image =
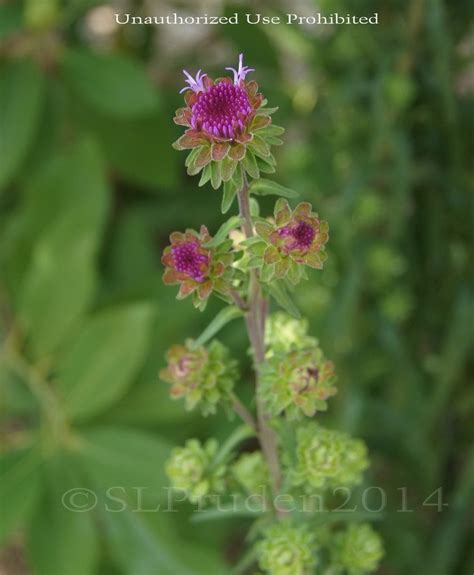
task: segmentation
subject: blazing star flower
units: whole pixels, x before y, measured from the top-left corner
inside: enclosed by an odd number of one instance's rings
[[[327,399],[336,394],[334,367],[332,362],[326,360],[320,348],[316,345],[310,349],[304,350],[296,350],[286,354],[275,355],[266,361],[261,370],[261,394],[270,415],[277,416],[284,412],[289,420],[298,419],[303,415],[311,417],[318,411],[325,411],[327,407]]]
[[[367,523],[360,524],[349,524],[347,528],[333,537],[331,543],[331,562],[333,567],[339,572],[346,571],[350,575],[366,575],[376,571],[383,556],[384,552],[382,540],[378,533]]]
[[[259,177],[260,170],[264,172],[274,172],[275,161],[269,146],[283,143],[276,137],[282,134],[284,130],[277,126],[271,125],[271,115],[275,110],[264,107],[266,102],[261,94],[255,81],[247,81],[246,77],[253,69],[243,65],[243,54],[240,54],[238,68],[227,67],[233,74],[233,78],[227,77],[214,80],[199,70],[195,77],[184,70],[187,86],[183,89],[186,106],[177,110],[174,122],[187,128],[186,132],[173,145],[178,150],[191,149],[186,163],[189,175],[196,175],[203,169],[200,186],[210,180],[216,190],[223,182],[228,182],[235,176],[235,187],[241,186],[244,172],[255,178]]]
[[[361,440],[355,439],[343,432],[326,429],[313,422],[309,422],[299,427],[296,434],[296,461],[293,461],[287,454],[286,461],[290,478],[295,486],[301,485],[308,493],[322,489],[356,485],[361,483],[363,471],[368,467],[367,448]]]
[[[228,252],[229,242],[225,242],[216,247],[206,248],[205,245],[212,240],[206,227],[202,226],[199,234],[193,230],[188,230],[184,233],[174,231],[170,236],[171,245],[164,249],[162,262],[166,267],[163,277],[164,284],[180,284],[180,289],[177,298],[182,299],[194,293],[194,305],[202,310],[213,289],[225,297],[229,291],[230,265],[232,261],[232,255]]]
[[[270,575],[305,575],[312,572],[317,564],[317,557],[314,552],[316,548],[316,538],[306,525],[296,525],[289,521],[282,521],[269,525],[263,533],[264,537],[256,545],[257,558],[260,567]]]
[[[326,258],[324,246],[328,239],[328,226],[327,222],[319,220],[318,215],[312,212],[312,205],[306,202],[301,202],[292,212],[286,200],[280,199],[275,205],[274,222],[257,222],[256,227],[257,233],[267,245],[263,257],[262,279],[269,282],[273,277],[282,278],[288,275],[288,279],[296,284],[304,274],[302,266],[306,265],[316,269],[321,269]]]
[[[236,362],[230,358],[228,349],[215,339],[208,347],[201,346],[194,348],[192,341],[187,341],[185,345],[173,345],[166,354],[167,364],[166,368],[160,371],[160,378],[171,385],[170,394],[172,399],[184,398],[186,407],[188,411],[198,406],[204,416],[215,413],[217,404],[230,399],[229,395],[233,387],[236,376]]]
[[[201,501],[208,493],[213,495],[224,492],[225,487],[225,474],[226,470],[224,465],[212,465],[218,450],[217,440],[210,439],[204,444],[195,438],[187,441],[184,447],[178,447],[173,450],[166,466],[166,472],[171,482],[173,489],[184,492],[188,499],[194,503]]]

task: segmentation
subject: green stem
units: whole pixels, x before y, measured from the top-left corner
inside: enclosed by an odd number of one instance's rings
[[[257,413],[259,436],[259,440],[270,471],[274,494],[279,492],[281,484],[281,473],[278,455],[277,437],[275,431],[271,428],[268,415],[258,393],[259,385],[259,370],[261,365],[265,360],[265,325],[267,306],[260,284],[257,269],[251,269],[250,274],[248,305],[248,310],[245,317],[248,335],[253,350],[255,362],[257,391]],[[248,183],[245,177],[243,187],[238,193],[239,210],[242,221],[243,232],[247,238],[251,238],[254,234],[250,208]]]

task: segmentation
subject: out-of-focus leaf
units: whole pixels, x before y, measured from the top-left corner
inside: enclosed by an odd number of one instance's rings
[[[45,496],[37,508],[27,534],[27,553],[38,575],[95,575],[98,558],[98,534],[90,511],[74,509],[76,505],[88,504],[93,508],[95,504],[95,495],[85,490],[84,480],[81,476],[77,460],[70,455],[63,453],[55,456],[43,464],[44,474],[44,481],[47,488]],[[76,497],[79,492],[83,495]]]
[[[228,574],[228,569],[213,548],[189,544],[176,534],[171,520],[175,518],[174,505],[171,501],[156,513],[139,513],[136,506],[132,503],[126,511],[119,513],[103,513],[102,522],[105,532],[106,542],[114,562],[126,575],[148,575],[155,573],[162,575],[222,575]]]
[[[20,31],[22,24],[22,6],[19,4],[7,4],[0,6],[0,40],[4,40],[10,36]]]
[[[299,193],[291,189],[285,187],[273,181],[262,178],[253,181],[249,189],[250,193],[263,196],[268,195],[275,195],[287,198],[293,198],[298,197]]]
[[[157,96],[152,84],[142,66],[138,63],[122,56],[106,56],[95,54],[86,50],[70,49],[66,54],[63,64],[63,72],[67,81],[76,94],[88,104],[105,114],[125,118],[134,118],[146,116],[155,111],[157,104]]]
[[[19,451],[8,452],[0,456],[0,535],[0,544],[4,543],[14,530],[25,524],[33,512],[40,495],[40,458],[37,449],[27,449]]]
[[[10,182],[20,167],[31,145],[37,129],[42,107],[44,92],[44,83],[42,75],[36,66],[28,60],[22,60],[16,62],[0,65],[0,189]]]
[[[170,447],[164,440],[153,435],[132,429],[116,427],[101,427],[88,430],[84,433],[85,444],[82,449],[82,455],[86,467],[95,484],[105,491],[111,488],[111,495],[123,499],[130,499],[136,502],[137,498],[142,502],[163,500],[167,498],[169,492],[166,488],[169,483],[164,470],[164,464],[170,452]],[[111,507],[116,509],[118,504],[111,502]]]
[[[65,351],[60,361],[58,373],[58,391],[63,395],[67,410],[74,417],[79,419],[89,417],[103,411],[123,395],[140,367],[149,344],[151,323],[155,309],[147,303],[137,303],[124,306],[103,312],[86,322]]]
[[[227,239],[229,232],[235,229],[241,225],[241,218],[237,216],[233,216],[223,223],[212,239],[203,246],[208,247],[212,247],[217,246]]]
[[[33,351],[38,356],[52,351],[61,343],[89,305],[95,289],[95,258],[106,214],[107,200],[107,189],[97,148],[89,141],[82,143],[70,153],[58,160],[40,181],[39,187],[35,191],[38,195],[44,189],[46,197],[53,198],[60,193],[70,198],[70,203],[62,203],[63,209],[52,206],[50,211],[58,216],[49,222],[49,228],[43,219],[44,207],[36,214],[30,211],[31,227],[27,230],[33,237],[35,228],[45,228],[33,247],[32,258],[20,296],[19,314],[26,331],[30,337]]]
[[[284,309],[291,315],[296,318],[300,318],[301,315],[298,309],[294,303],[287,289],[283,283],[279,281],[274,281],[267,286],[268,291],[278,304]]]
[[[205,329],[197,339],[193,342],[193,346],[196,347],[203,345],[213,337],[228,323],[234,319],[242,316],[243,314],[242,310],[235,306],[227,306],[220,311]]]

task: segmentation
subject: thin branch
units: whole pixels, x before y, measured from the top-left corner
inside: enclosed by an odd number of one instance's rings
[[[258,428],[257,423],[254,417],[250,411],[246,407],[233,392],[231,395],[233,409],[246,424],[249,425],[258,435]]]

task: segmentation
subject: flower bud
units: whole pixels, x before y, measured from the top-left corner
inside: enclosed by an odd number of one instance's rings
[[[268,466],[261,452],[256,450],[254,453],[243,453],[232,466],[231,472],[234,478],[243,488],[249,495],[263,492],[269,485],[269,473]]]
[[[261,275],[263,281],[269,282],[274,278],[280,279],[286,277],[295,285],[304,275],[303,265],[318,269],[322,269],[326,256],[324,249],[329,237],[327,222],[319,220],[318,215],[312,212],[312,205],[306,202],[301,202],[292,212],[286,199],[279,199],[275,206],[274,221],[257,222],[256,227],[257,233],[267,245],[263,258],[263,267]]]
[[[289,419],[297,419],[304,415],[310,417],[318,411],[325,411],[327,407],[327,399],[336,393],[335,383],[336,379],[332,362],[325,360],[321,349],[316,345],[310,349],[293,351],[289,353],[275,355],[264,363],[261,369],[261,379],[260,392],[268,411],[271,415],[276,416],[284,412]]]
[[[191,149],[186,162],[188,173],[193,176],[203,170],[200,186],[210,180],[215,189],[219,188],[222,182],[228,182],[233,178],[242,182],[242,177],[245,171],[251,178],[258,178],[260,170],[266,172],[274,171],[275,160],[270,150],[272,145],[279,145],[283,142],[276,137],[284,132],[283,128],[271,124],[271,115],[274,110],[265,107],[266,100],[258,91],[257,82],[246,80],[246,76],[254,70],[243,65],[243,55],[240,54],[238,68],[225,68],[233,73],[233,77],[225,77],[214,80],[199,71],[194,79],[186,70],[185,72],[187,86],[180,92],[184,92],[185,107],[178,109],[174,120],[176,124],[186,127],[186,131],[173,145],[178,150]]]
[[[344,570],[350,575],[364,575],[372,572],[376,570],[384,554],[382,540],[378,533],[368,524],[350,524],[343,532],[336,534],[333,540],[331,551],[331,560],[334,568]]]
[[[265,340],[267,347],[266,357],[270,357],[277,353],[286,353],[297,350],[309,349],[317,344],[317,340],[307,334],[308,330],[308,322],[304,319],[296,319],[283,312],[276,312],[268,317],[266,324]]]
[[[291,461],[288,453],[285,457],[290,477],[294,485],[302,485],[307,492],[322,489],[356,485],[362,481],[362,473],[368,467],[367,448],[361,440],[355,439],[343,432],[326,429],[315,423],[311,422],[297,429],[296,446],[296,462]]]
[[[216,407],[219,402],[227,402],[237,375],[236,362],[230,358],[228,349],[215,339],[207,348],[202,346],[194,348],[190,339],[183,345],[174,345],[166,353],[167,367],[160,371],[160,378],[167,383],[171,384],[170,393],[172,399],[184,398],[186,410],[190,411],[198,406],[204,416],[216,413]]]
[[[173,450],[171,456],[166,465],[166,472],[174,489],[183,491],[191,502],[196,503],[206,496],[222,493],[225,487],[224,477],[226,470],[224,465],[213,466],[213,460],[217,454],[218,445],[216,440],[210,438],[203,446],[198,439],[192,439],[187,441],[184,447],[178,447]]]
[[[177,298],[182,299],[194,293],[194,305],[200,309],[204,309],[206,302],[213,290],[226,297],[230,288],[231,265],[234,257],[228,251],[228,242],[224,242],[218,246],[209,248],[205,245],[212,240],[206,227],[201,225],[200,234],[193,230],[188,230],[184,233],[174,231],[170,236],[170,245],[163,251],[162,262],[166,268],[162,280],[166,284],[180,284],[180,289]]]
[[[306,575],[317,563],[315,553],[315,536],[304,526],[297,526],[287,521],[282,521],[272,525],[265,530],[263,539],[256,546],[258,561],[260,568],[270,575]]]

